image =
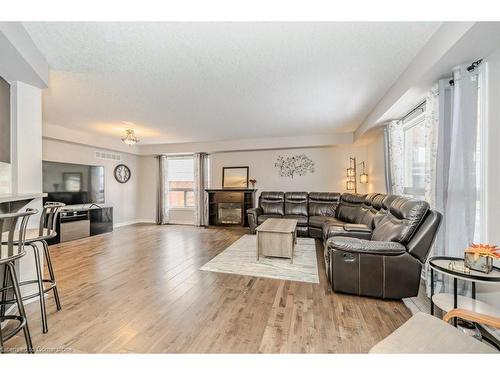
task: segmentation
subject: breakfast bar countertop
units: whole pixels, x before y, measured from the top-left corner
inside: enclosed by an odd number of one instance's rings
[[[48,195],[45,193],[7,193],[5,194],[0,194],[0,203],[4,203],[11,202],[27,200],[45,197]]]

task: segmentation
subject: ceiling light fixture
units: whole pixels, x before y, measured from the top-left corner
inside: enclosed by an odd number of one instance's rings
[[[134,145],[139,142],[139,140],[136,136],[134,130],[131,129],[127,129],[126,132],[126,136],[120,139],[124,142],[124,143],[130,146]]]

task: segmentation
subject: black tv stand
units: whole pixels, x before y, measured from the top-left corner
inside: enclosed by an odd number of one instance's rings
[[[100,207],[97,205],[93,204],[88,207],[66,207],[60,210],[56,223],[57,236],[47,242],[50,245],[88,237],[105,233],[113,232],[113,207]]]

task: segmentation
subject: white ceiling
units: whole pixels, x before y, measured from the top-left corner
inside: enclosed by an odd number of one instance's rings
[[[144,144],[208,141],[288,135],[324,134],[354,131],[396,80],[438,27],[439,23],[335,23],[24,23],[27,30],[48,61],[51,69],[49,87],[44,94],[44,121],[65,127],[121,137],[125,128],[133,127]]]

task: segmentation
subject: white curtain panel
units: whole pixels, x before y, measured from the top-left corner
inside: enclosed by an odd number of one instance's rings
[[[167,168],[167,155],[157,155],[158,163],[158,184],[157,213],[157,217],[156,222],[158,225],[167,224],[169,220],[168,193]]]
[[[476,185],[476,165],[475,160],[477,132],[477,95],[478,91],[477,72],[468,72],[465,66],[459,66],[453,72],[453,85],[450,85],[449,80],[440,80],[438,86],[438,93],[439,103],[438,108],[437,146],[434,203],[434,208],[443,214],[443,220],[431,256],[449,256],[462,258],[464,249],[473,242],[476,213],[477,190]],[[436,292],[448,291],[452,290],[451,280],[446,280],[436,274],[434,287]],[[459,287],[461,295],[467,293],[467,285],[460,283]],[[430,274],[427,272],[427,294],[430,295]]]
[[[403,195],[404,191],[404,136],[401,121],[392,121],[386,125],[385,132],[386,142],[388,154],[386,159],[388,160],[388,165],[386,169],[386,183],[388,186],[388,193],[390,194]]]
[[[441,98],[440,93],[439,84],[435,84],[426,95],[425,110],[425,143],[429,146],[426,150],[426,161],[428,168],[428,172],[425,177],[425,199],[429,204],[432,209],[438,209],[439,213],[443,210],[438,208],[438,199],[437,195],[438,189],[438,161],[440,132],[440,113],[441,115],[440,104]],[[423,276],[426,281],[427,296],[430,296],[430,280],[429,265],[427,261],[424,268],[424,272]],[[444,246],[438,244],[437,239],[434,245],[430,251],[428,258],[437,255]]]
[[[453,78],[454,82],[452,99],[451,134],[449,165],[447,190],[444,196],[444,204],[446,220],[444,224],[444,233],[445,237],[444,250],[446,254],[452,256],[463,257],[463,250],[473,242],[476,213],[477,190],[476,185],[476,162],[477,116],[477,100],[478,90],[477,73],[469,73],[465,66],[461,66],[453,71]]]
[[[208,225],[208,196],[205,190],[208,186],[208,154],[204,153],[194,153],[194,179],[195,183],[194,185],[195,207],[195,225],[200,226],[204,226]]]
[[[444,242],[446,227],[445,223],[446,219],[444,215],[446,208],[450,167],[450,162],[451,148],[453,104],[454,92],[454,87],[449,83],[450,79],[444,79],[439,81],[438,85],[439,97],[439,111],[438,134],[438,141],[436,162],[435,205],[436,210],[442,213],[443,217],[441,227],[436,239],[435,255],[445,255],[445,246]]]
[[[425,199],[429,204],[432,209],[435,209],[436,203],[436,184],[437,162],[438,141],[439,121],[439,94],[438,83],[431,88],[426,97],[425,114],[425,144],[428,145],[426,152],[426,161],[428,168],[428,172],[425,177]]]

